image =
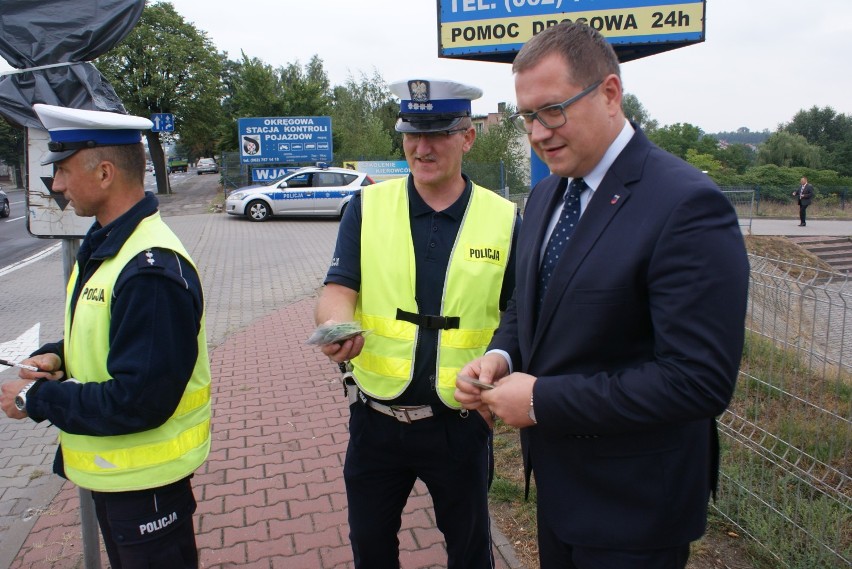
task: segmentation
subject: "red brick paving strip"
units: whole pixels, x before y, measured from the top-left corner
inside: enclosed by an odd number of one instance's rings
[[[212,451],[208,460],[195,476],[194,485],[199,505],[195,520],[202,568],[313,569],[352,568],[352,555],[349,545],[342,466],[348,439],[348,410],[336,370],[318,350],[304,344],[314,327],[312,314],[315,300],[310,298],[289,305],[233,335],[210,354],[213,377]],[[69,569],[82,566],[77,488],[67,482],[46,512],[42,513],[10,569],[33,568]],[[419,481],[404,515],[400,536],[402,569],[426,569],[444,567],[447,561],[442,536],[435,526],[430,497]],[[505,569],[509,566],[496,554],[498,568]],[[109,566],[104,552],[101,565]]]

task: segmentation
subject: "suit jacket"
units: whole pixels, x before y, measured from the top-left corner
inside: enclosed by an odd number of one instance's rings
[[[548,176],[531,191],[518,241],[516,292],[489,347],[508,351],[515,369],[539,377],[533,390],[538,425],[521,430],[525,461],[535,474],[540,523],[548,524],[565,543],[617,549],[666,547],[685,544],[704,533],[708,500],[718,473],[718,437],[714,418],[724,411],[732,395],[743,345],[749,264],[737,218],[729,201],[706,175],[653,145],[635,125],[636,133],[603,178],[558,262],[548,288],[539,319],[534,313],[539,253],[548,221],[562,195],[559,176]]]
[[[798,202],[800,205],[807,206],[811,204],[814,194],[814,187],[809,183],[805,185],[803,192],[801,188],[794,193],[798,197]],[[799,195],[801,190],[801,196]]]

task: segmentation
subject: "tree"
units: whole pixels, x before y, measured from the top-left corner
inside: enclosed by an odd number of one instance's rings
[[[369,77],[362,73],[358,82],[351,75],[344,85],[335,87],[331,112],[334,137],[334,148],[337,161],[346,160],[395,159],[401,156],[399,146],[395,146],[394,140],[385,120],[388,105],[396,107],[391,94],[380,74],[375,70],[373,76]]]
[[[757,161],[759,165],[773,164],[782,167],[794,167],[799,166],[818,169],[821,163],[821,152],[820,147],[808,143],[804,136],[781,130],[771,135],[767,141],[759,147]]]
[[[723,177],[725,173],[725,167],[720,161],[715,159],[711,154],[701,154],[696,150],[691,148],[687,150],[686,161],[698,169],[704,172],[717,181]]]
[[[329,81],[321,60],[315,54],[304,68],[297,62],[291,63],[284,67],[275,68],[259,59],[247,57],[243,52],[241,60],[223,62],[223,91],[225,95],[222,104],[225,121],[222,134],[219,139],[219,148],[224,151],[235,151],[238,147],[238,118],[257,117],[324,116],[330,115],[332,98]]]
[[[676,123],[655,130],[648,135],[649,139],[665,150],[686,160],[688,149],[694,149],[700,154],[714,154],[718,146],[718,142],[715,138],[705,135],[701,129],[688,123]]]
[[[283,97],[283,87],[278,72],[271,66],[256,58],[249,59],[243,52],[242,59],[235,67],[233,82],[234,87],[229,100],[228,110],[237,118],[273,116],[286,116],[286,104]]]
[[[249,58],[242,52],[242,59],[238,61],[228,61],[225,65],[226,72],[223,83],[226,94],[223,107],[226,118],[226,128],[227,136],[220,138],[220,149],[234,151],[239,147],[237,122],[239,118],[287,116],[287,104],[284,98],[284,87],[278,70],[256,58]]]
[[[0,118],[0,160],[13,169],[15,173],[14,178],[18,188],[23,187],[23,178],[22,174],[25,154],[24,149],[25,132],[22,128],[10,125],[6,120]]]
[[[781,129],[792,134],[798,134],[802,136],[811,144],[820,146],[824,148],[829,148],[833,145],[843,141],[847,132],[852,126],[851,119],[845,115],[836,113],[832,107],[819,108],[814,106],[807,111],[801,109],[788,124],[782,125]]]
[[[728,169],[739,174],[744,173],[748,167],[752,166],[756,161],[756,151],[752,147],[745,144],[720,144],[719,148],[714,153],[714,157],[718,160]]]
[[[752,131],[746,127],[739,127],[736,131],[728,132],[721,132],[711,135],[719,140],[732,144],[749,144],[756,145],[762,143],[769,137],[770,133],[767,128],[760,132]]]
[[[221,120],[222,61],[206,34],[185,21],[168,1],[145,6],[139,23],[119,45],[97,60],[97,67],[111,84],[130,113],[145,116],[155,113],[174,113],[176,134],[185,147],[192,149],[193,159],[201,155],[211,155],[216,145],[215,137]],[[165,174],[165,161],[158,133],[149,131],[146,134],[152,159],[157,170],[158,193],[168,193],[168,178]]]
[[[624,93],[622,100],[622,107],[625,115],[629,120],[638,124],[647,134],[655,130],[658,126],[657,121],[651,119],[649,114],[636,96],[630,93]]]
[[[795,134],[803,136],[809,144],[819,146],[822,150],[821,157],[823,166],[846,175],[852,175],[852,118],[844,114],[838,114],[830,107],[819,108],[815,106],[807,111],[800,110],[787,125],[782,125],[781,130],[791,134]]]
[[[463,169],[475,182],[498,192],[501,191],[499,173],[496,167],[502,162],[506,178],[501,182],[509,187],[510,193],[520,193],[528,191],[529,186],[528,175],[528,167],[522,137],[507,118],[515,110],[507,107],[501,120],[495,124],[491,124],[484,132],[478,134],[472,149],[464,157]]]
[[[323,61],[315,54],[304,68],[299,65],[298,61],[281,70],[281,80],[284,90],[283,97],[286,105],[285,113],[279,116],[323,116],[328,115],[331,109],[331,91],[329,79],[323,67]]]

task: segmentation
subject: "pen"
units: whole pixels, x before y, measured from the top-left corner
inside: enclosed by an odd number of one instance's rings
[[[16,367],[24,369],[31,371],[42,371],[38,367],[30,365],[9,361],[4,359],[0,359],[0,364],[11,367]]]

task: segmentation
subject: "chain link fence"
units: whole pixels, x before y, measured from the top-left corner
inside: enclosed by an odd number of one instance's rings
[[[852,463],[852,355],[852,291],[847,276],[752,255],[746,344],[736,394],[729,408],[718,420],[723,446],[720,492],[712,508],[751,541],[757,568],[828,569],[852,566],[852,485],[849,480]]]
[[[740,226],[750,230],[752,225],[752,221],[756,211],[756,192],[754,189],[742,188],[726,188],[722,189],[723,194],[725,194],[731,202],[735,209],[738,217]],[[506,196],[518,206],[523,213],[530,194],[526,192],[511,194]]]
[[[752,221],[756,211],[756,193],[754,189],[725,187],[721,190],[728,198],[736,211],[739,221],[740,228],[746,228],[750,234],[752,225]]]

